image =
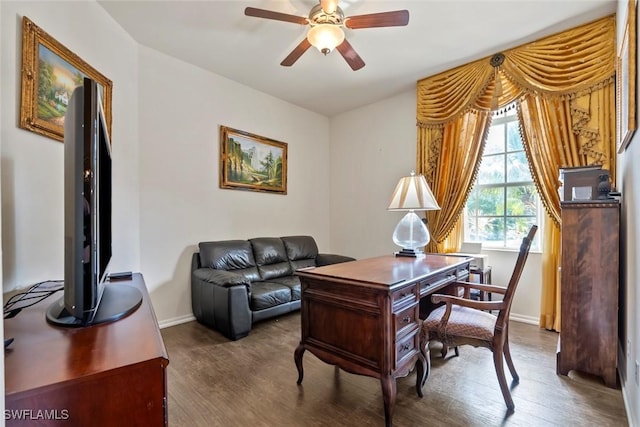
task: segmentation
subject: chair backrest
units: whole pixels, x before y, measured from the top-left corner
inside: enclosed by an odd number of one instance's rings
[[[527,259],[532,242],[538,228],[538,225],[532,225],[526,237],[523,238],[518,257],[510,280],[507,287],[507,290],[504,296],[504,300],[506,303],[506,307],[501,310],[496,321],[496,328],[504,328],[508,320],[511,307],[512,300],[524,267],[525,263]]]

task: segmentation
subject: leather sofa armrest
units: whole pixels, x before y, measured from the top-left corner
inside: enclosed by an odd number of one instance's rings
[[[319,253],[316,257],[316,266],[321,266],[334,264],[352,261],[356,259],[351,257],[341,255],[333,254],[327,254]]]
[[[241,274],[229,271],[206,268],[200,268],[192,271],[191,290],[192,309],[195,318],[201,323],[218,330],[229,339],[236,340],[248,335],[251,329],[252,321],[252,315],[249,305],[251,286],[250,281]]]
[[[240,274],[229,271],[206,268],[200,268],[193,271],[194,278],[222,287],[230,287],[240,285],[245,285],[249,291],[251,284],[249,279]]]

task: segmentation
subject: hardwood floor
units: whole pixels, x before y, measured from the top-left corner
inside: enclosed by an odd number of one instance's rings
[[[324,363],[308,352],[304,356],[305,377],[301,386],[296,386],[297,372],[292,357],[300,337],[300,313],[295,313],[256,324],[248,337],[237,341],[229,341],[220,334],[194,322],[163,329],[162,333],[170,360],[168,368],[169,426],[384,426],[384,419],[381,385],[378,380],[344,372]],[[415,373],[397,380],[398,395],[393,419],[395,427],[416,426],[628,426],[621,390],[606,388],[601,379],[573,372],[567,377],[556,375],[556,349],[558,334],[513,321],[509,326],[512,355],[521,382],[511,389],[516,408],[514,414],[507,416],[489,350],[466,346],[460,348],[460,357],[441,359],[437,344],[431,348],[432,373],[424,389],[425,397],[421,399],[415,393]]]

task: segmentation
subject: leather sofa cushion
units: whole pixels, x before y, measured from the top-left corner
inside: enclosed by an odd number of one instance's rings
[[[250,242],[242,240],[227,240],[229,241],[199,242],[200,262],[201,266],[221,270],[234,271],[241,274],[248,279],[252,281],[259,280],[260,276],[257,267]]]
[[[291,301],[301,300],[301,285],[299,277],[291,275],[290,276],[286,276],[275,278],[270,280],[270,282],[276,283],[287,286],[291,291]]]
[[[249,240],[253,248],[254,257],[261,277],[264,281],[272,278],[291,275],[292,273],[291,266],[288,261],[287,254],[283,241],[279,238],[266,238],[255,238]]]
[[[287,255],[290,261],[291,266],[294,271],[301,268],[316,266],[315,261],[318,254],[318,247],[312,236],[286,236],[281,238],[287,251]]]
[[[250,308],[254,311],[261,310],[283,304],[291,301],[291,289],[285,285],[273,282],[259,281],[252,283],[252,290],[250,298]]]

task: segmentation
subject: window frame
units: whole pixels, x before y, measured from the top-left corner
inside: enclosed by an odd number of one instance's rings
[[[463,235],[465,241],[482,243],[484,249],[514,251],[519,250],[520,242],[515,245],[509,245],[508,234],[509,230],[507,226],[509,219],[526,218],[533,218],[535,224],[541,224],[543,208],[541,199],[532,176],[530,181],[509,181],[509,163],[508,158],[509,154],[526,153],[520,133],[518,133],[522,149],[514,150],[509,148],[509,128],[508,123],[519,125],[519,119],[516,113],[509,114],[509,110],[502,110],[499,117],[494,117],[490,126],[490,133],[495,126],[503,125],[502,150],[498,152],[482,155],[480,163],[486,158],[495,157],[501,157],[501,164],[503,168],[503,181],[498,183],[479,184],[477,176],[464,207],[463,216]],[[535,215],[510,215],[508,211],[508,198],[509,188],[515,188],[525,186],[532,186],[536,194]],[[473,223],[478,237],[480,233],[480,220],[499,218],[505,226],[502,231],[502,240],[490,241],[470,238],[469,224]],[[479,207],[478,200],[479,192],[484,189],[501,189],[502,206],[495,210],[502,214],[486,215],[478,215]],[[535,238],[531,249],[535,251],[541,251],[541,243],[539,238]],[[476,204],[473,209],[469,209],[469,204],[472,200],[473,195],[473,200]],[[484,144],[488,143],[489,134],[487,134],[487,140]],[[471,210],[475,215],[468,215]],[[531,171],[528,159],[527,164]]]

